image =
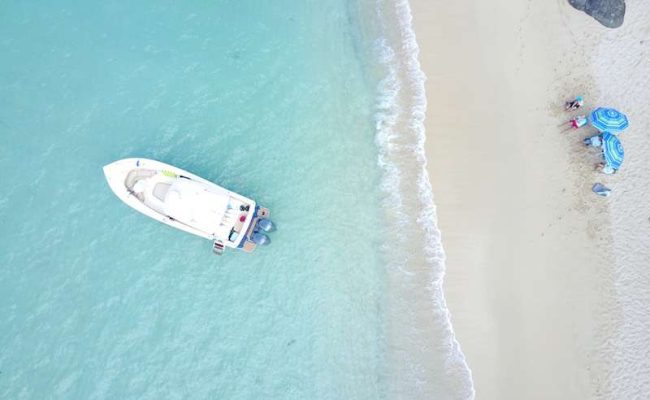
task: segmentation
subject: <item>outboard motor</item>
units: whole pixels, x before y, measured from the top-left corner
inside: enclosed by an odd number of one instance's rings
[[[261,230],[266,232],[270,232],[276,229],[275,228],[275,227],[271,220],[267,219],[259,219],[256,226],[257,230]]]
[[[252,234],[251,239],[256,245],[266,245],[270,244],[270,238],[266,235],[262,233],[258,232],[256,232]]]

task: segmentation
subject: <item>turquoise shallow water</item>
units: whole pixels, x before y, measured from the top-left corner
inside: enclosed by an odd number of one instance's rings
[[[0,210],[3,221],[0,249],[0,337],[4,349],[0,355],[0,398],[369,398],[379,396],[382,338],[380,319],[382,276],[378,255],[378,179],[370,111],[371,99],[355,57],[345,3],[279,2],[263,7],[257,2],[223,2],[183,5],[172,2],[98,3],[70,2],[63,4],[3,4],[1,14],[0,114],[2,137],[0,168],[6,172]],[[100,167],[127,155],[156,158],[187,169],[268,205],[279,228],[270,247],[249,255],[232,252],[221,258],[211,256],[210,243],[164,226],[127,208],[109,191]]]
[[[381,64],[373,64],[377,49],[373,1],[281,1],[269,2],[98,2],[67,1],[52,3],[4,2],[0,7],[0,169],[5,171],[0,199],[0,296],[0,399],[156,399],[195,398],[254,399],[374,399],[416,393],[423,376],[433,377],[429,385],[444,388],[448,353],[440,351],[440,362],[432,367],[395,354],[418,354],[427,343],[410,340],[394,341],[403,331],[429,332],[410,318],[399,320],[411,300],[401,294],[429,286],[427,281],[401,287],[401,260],[425,258],[405,253],[385,254],[396,234],[418,251],[424,234],[398,233],[387,210],[386,144],[377,136]],[[128,208],[113,195],[103,177],[101,166],[124,157],[147,157],[174,164],[269,206],[279,230],[272,234],[272,245],[253,254],[230,252],[219,258],[212,255],[208,241],[168,228]],[[448,330],[419,336],[448,348],[450,342]]]

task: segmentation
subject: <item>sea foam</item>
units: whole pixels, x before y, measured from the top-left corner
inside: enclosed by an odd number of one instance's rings
[[[382,189],[385,194],[383,203],[389,222],[388,232],[394,232],[394,239],[385,245],[384,251],[387,259],[392,292],[389,310],[390,324],[396,327],[394,331],[389,328],[389,340],[394,360],[392,394],[399,396],[469,399],[474,398],[474,390],[470,371],[453,331],[442,288],[445,269],[445,256],[437,223],[436,209],[428,174],[424,144],[426,139],[424,122],[427,104],[425,89],[426,78],[418,60],[419,50],[412,24],[412,15],[408,1],[389,2],[380,0],[375,3],[375,11],[379,24],[380,37],[375,40],[374,51],[376,59],[381,66],[381,79],[377,87],[376,114],[376,143],[379,149],[378,163],[383,172]]]

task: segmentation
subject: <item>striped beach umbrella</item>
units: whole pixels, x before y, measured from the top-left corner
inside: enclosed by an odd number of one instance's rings
[[[602,132],[608,132],[616,135],[626,129],[629,124],[626,116],[613,108],[596,108],[589,116],[589,120],[592,126]]]
[[[623,147],[618,137],[608,132],[602,134],[603,139],[603,143],[602,145],[603,153],[606,163],[611,167],[615,169],[619,169],[623,161],[624,156],[624,152]]]

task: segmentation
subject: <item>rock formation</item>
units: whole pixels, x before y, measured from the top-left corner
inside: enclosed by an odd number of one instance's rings
[[[624,19],[625,9],[625,0],[568,0],[573,7],[586,13],[594,18],[603,25],[610,28],[616,28],[622,25]]]

